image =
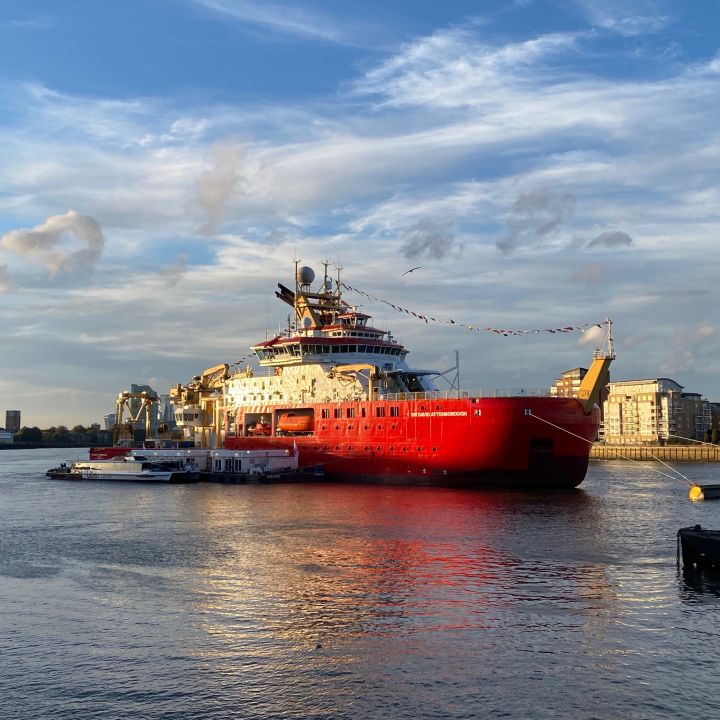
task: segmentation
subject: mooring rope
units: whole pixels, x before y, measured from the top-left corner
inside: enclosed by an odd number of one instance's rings
[[[592,446],[594,442],[587,439],[535,414],[532,412],[530,416],[586,442]],[[697,484],[677,470],[658,458],[654,454],[649,453],[652,458],[664,465],[692,487],[698,486]],[[665,477],[675,480],[675,476],[653,468],[648,468],[653,472],[657,473]],[[619,452],[620,458],[633,462],[640,462],[640,461],[625,455]]]

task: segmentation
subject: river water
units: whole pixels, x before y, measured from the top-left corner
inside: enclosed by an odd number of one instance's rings
[[[313,485],[228,486],[209,484],[174,486],[53,481],[43,471],[85,451],[0,451],[0,715],[4,720],[50,718],[214,719],[219,718],[716,718],[720,609],[720,583],[685,575],[676,566],[676,529],[693,523],[720,529],[720,501],[688,502],[685,482],[658,474],[659,463],[594,462],[580,490],[556,494],[393,487]],[[720,465],[676,465],[685,476],[704,482],[720,481]]]

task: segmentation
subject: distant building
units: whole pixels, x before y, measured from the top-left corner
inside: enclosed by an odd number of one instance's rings
[[[104,426],[105,431],[112,431],[115,425],[116,419],[116,413],[111,413],[103,416]]]
[[[12,444],[14,441],[14,434],[3,428],[0,428],[0,444]]]
[[[711,416],[712,428],[715,429],[720,430],[720,403],[714,402],[710,403],[711,412]]]
[[[563,372],[550,389],[550,395],[560,397],[576,397],[581,383],[588,371],[586,368],[579,367]]]
[[[677,414],[676,421],[676,434],[683,438],[689,438],[697,440],[704,440],[706,432],[712,430],[712,404],[698,393],[683,393],[681,398],[682,404],[682,411]]]
[[[21,411],[17,410],[6,410],[6,416],[5,427],[6,431],[14,434],[20,431],[21,425]]]
[[[710,403],[697,393],[683,393],[683,386],[668,378],[639,379],[608,383],[609,393],[604,405],[604,439],[606,443],[616,445],[650,445],[681,439],[703,440],[705,432],[710,429],[712,420]]]
[[[174,413],[174,408],[170,401],[170,396],[166,394],[158,396],[158,421],[161,425],[165,425],[168,429],[172,429],[176,427],[176,423]]]

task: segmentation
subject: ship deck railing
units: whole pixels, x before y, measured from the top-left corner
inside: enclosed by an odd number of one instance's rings
[[[488,387],[472,390],[463,390],[459,392],[455,390],[442,390],[419,392],[397,393],[376,393],[374,400],[404,401],[417,401],[442,399],[497,398],[523,396],[534,397],[547,397],[551,394],[548,388],[493,388]]]
[[[549,397],[552,393],[546,388],[483,388],[475,390],[464,391],[448,390],[442,390],[418,392],[394,393],[375,392],[371,401],[425,401],[461,399],[459,400],[516,397]],[[313,404],[317,403],[334,404],[349,402],[367,402],[369,398],[358,395],[332,399],[328,398],[309,400]],[[308,400],[302,400],[298,397],[276,402],[272,404],[283,404],[294,405],[307,403]]]

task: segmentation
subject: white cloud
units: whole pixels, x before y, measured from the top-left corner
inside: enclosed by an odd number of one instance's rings
[[[351,40],[344,26],[330,17],[316,12],[311,13],[294,5],[286,5],[274,3],[258,2],[251,0],[193,0],[196,4],[216,13],[240,22],[252,24],[275,32],[334,43],[351,44]]]
[[[203,234],[211,234],[216,230],[221,221],[228,202],[240,179],[241,170],[240,165],[245,156],[245,151],[237,144],[232,142],[218,143],[211,148],[212,162],[212,167],[204,171],[196,181],[196,201],[206,216],[206,221],[200,229]]]
[[[162,267],[159,272],[169,286],[174,286],[188,273],[187,255],[183,254],[182,253],[174,263]]]
[[[592,344],[598,346],[604,341],[607,334],[607,330],[605,326],[599,328],[597,325],[593,325],[585,330],[580,336],[578,342],[583,345],[588,344]]]
[[[384,104],[395,106],[424,105],[449,108],[475,106],[492,108],[505,105],[512,88],[528,87],[528,72],[533,76],[538,66],[544,64],[545,82],[549,82],[558,77],[545,62],[574,48],[577,37],[571,34],[551,34],[521,42],[498,46],[487,45],[467,28],[439,31],[428,37],[406,45],[398,54],[371,70],[353,86],[353,91],[359,95],[377,95],[385,98]]]
[[[17,287],[16,283],[12,279],[8,273],[8,268],[7,264],[0,263],[0,294],[7,293],[14,291]]]
[[[538,245],[558,232],[563,224],[571,215],[574,209],[575,199],[572,194],[543,190],[523,194],[513,203],[506,221],[507,227],[506,235],[497,240],[497,247],[503,254],[510,254],[520,247]]]
[[[632,238],[628,233],[621,231],[605,231],[587,243],[589,248],[599,247],[610,248],[626,247],[633,244]]]
[[[424,257],[435,259],[441,259],[458,249],[451,221],[440,222],[429,218],[424,218],[405,232],[401,239],[402,244],[401,251],[408,259],[416,259]]]
[[[680,374],[695,371],[699,367],[707,365],[713,365],[720,347],[715,326],[707,321],[696,325],[676,328],[669,339],[665,358],[660,367],[660,371],[669,375]]]
[[[657,33],[675,20],[669,12],[670,7],[667,0],[573,0],[576,4],[582,8],[592,23],[601,28],[629,37]]]
[[[53,275],[58,273],[73,274],[90,270],[101,254],[105,243],[103,232],[94,218],[70,210],[65,214],[50,217],[43,223],[31,229],[15,230],[6,233],[0,237],[0,245],[14,254],[39,262]]]

